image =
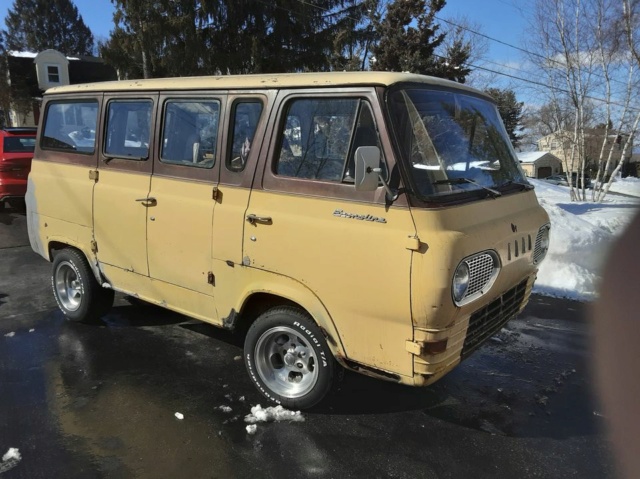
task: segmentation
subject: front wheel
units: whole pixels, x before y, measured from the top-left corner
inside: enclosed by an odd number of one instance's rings
[[[253,323],[246,336],[244,348],[245,363],[250,377],[262,394],[270,400],[287,408],[306,409],[318,404],[329,392],[334,384],[338,366],[319,328],[307,315],[297,308],[289,307],[276,307],[264,313]]]
[[[60,309],[68,319],[78,322],[90,322],[96,320],[111,308],[114,298],[114,290],[102,288],[96,280],[85,257],[77,250],[68,248],[56,253],[53,263],[52,280],[52,287],[55,299]]]

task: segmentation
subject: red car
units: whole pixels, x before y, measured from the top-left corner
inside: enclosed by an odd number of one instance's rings
[[[36,128],[31,128],[23,127],[21,128],[7,128],[0,130],[0,207],[5,203],[15,203],[23,201],[27,187],[27,178],[30,171],[36,140]]]

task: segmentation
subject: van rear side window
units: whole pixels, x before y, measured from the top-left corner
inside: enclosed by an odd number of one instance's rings
[[[163,126],[162,146],[160,159],[163,163],[168,163],[205,168],[213,168],[215,161],[216,148],[220,109],[220,103],[216,100],[201,100],[197,101],[173,100],[166,103]]]
[[[120,101],[116,100],[109,102],[107,119],[105,153],[108,156],[138,160],[147,160],[149,155],[149,144],[151,125],[151,113],[153,109],[153,102],[149,100]]]
[[[229,170],[237,172],[243,171],[247,161],[254,137],[263,108],[262,103],[258,100],[241,100],[235,104],[232,119],[232,124],[230,130],[232,135],[230,147],[226,165]]]
[[[44,131],[40,145],[45,149],[68,150],[90,154],[95,151],[95,142],[98,111],[98,101],[58,101],[48,103],[44,123]]]

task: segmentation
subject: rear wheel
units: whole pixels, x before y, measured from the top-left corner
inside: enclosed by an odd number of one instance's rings
[[[90,322],[96,320],[110,310],[113,304],[114,296],[114,290],[102,288],[96,280],[85,257],[77,250],[68,248],[61,251],[56,254],[53,262],[52,285],[54,296],[60,309],[68,319],[78,322]]]
[[[287,306],[274,308],[264,313],[253,323],[246,336],[244,349],[245,363],[251,379],[263,395],[272,401],[289,408],[306,409],[318,404],[330,391],[335,381],[338,366],[319,328],[306,314],[299,309]]]

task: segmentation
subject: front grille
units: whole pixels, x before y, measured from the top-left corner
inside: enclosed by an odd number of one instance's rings
[[[470,319],[468,328],[461,355],[464,358],[469,355],[486,340],[492,336],[504,326],[504,324],[514,317],[517,313],[524,299],[527,283],[526,279],[515,287],[508,291],[488,305],[473,314]]]
[[[495,269],[493,257],[486,253],[484,253],[465,260],[469,269],[469,285],[466,293],[465,298],[470,296],[482,290],[485,285],[491,280]]]

